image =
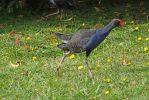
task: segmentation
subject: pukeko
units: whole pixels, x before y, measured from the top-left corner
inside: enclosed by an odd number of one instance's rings
[[[125,23],[120,19],[113,19],[110,23],[103,28],[99,29],[83,29],[77,32],[72,35],[66,35],[59,33],[55,33],[55,34],[57,38],[62,40],[63,43],[58,45],[58,48],[62,49],[64,52],[64,54],[58,66],[57,67],[56,71],[59,73],[60,66],[61,66],[64,61],[64,60],[69,54],[74,53],[80,53],[85,51],[86,53],[86,57],[85,62],[88,69],[90,79],[91,78],[93,77],[90,67],[89,67],[87,59],[91,52],[106,38],[109,34],[113,28],[120,26],[124,26]]]
[[[46,15],[45,18],[48,18],[49,17],[60,13],[60,15],[63,11],[63,9],[70,9],[71,10],[75,8],[73,0],[47,0],[54,5],[57,9],[58,10],[54,13]]]

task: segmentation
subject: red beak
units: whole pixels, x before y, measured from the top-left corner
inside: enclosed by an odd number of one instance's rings
[[[120,26],[124,26],[125,24],[125,22],[124,21],[120,21]]]
[[[116,19],[119,21],[119,26],[124,26],[125,24],[125,22],[120,19]]]

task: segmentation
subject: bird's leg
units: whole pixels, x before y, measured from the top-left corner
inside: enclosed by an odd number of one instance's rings
[[[65,59],[70,53],[71,52],[65,52],[63,55],[63,56],[59,64],[56,69],[56,74],[57,72],[59,76],[59,71],[61,66]]]
[[[54,13],[46,15],[45,18],[48,19],[49,17],[60,13],[60,10],[58,8],[57,11]]]
[[[63,10],[64,9],[60,9],[59,12],[59,16],[58,14],[57,19],[62,20],[63,18],[63,14],[62,16]]]
[[[63,10],[62,8],[60,11],[60,15],[62,15],[64,11]]]
[[[60,13],[59,18],[60,20],[64,18],[63,13],[64,12],[63,9],[60,9]]]
[[[92,72],[89,66],[87,57],[86,56],[85,63],[88,69],[89,76],[92,80],[93,76]]]

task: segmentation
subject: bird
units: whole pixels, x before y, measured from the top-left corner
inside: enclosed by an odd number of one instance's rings
[[[62,14],[64,9],[68,9],[73,10],[75,7],[73,0],[48,0],[49,2],[50,3],[54,5],[57,9],[58,10],[54,13],[46,15],[45,18],[47,18],[54,15],[59,14],[59,13]]]
[[[89,77],[92,78],[93,78],[93,75],[88,63],[88,58],[91,52],[101,43],[102,43],[109,34],[113,28],[121,26],[124,26],[125,24],[125,22],[120,19],[116,19],[116,18],[114,19],[104,27],[99,29],[82,29],[76,32],[71,35],[67,35],[57,32],[56,31],[55,35],[58,39],[62,40],[62,43],[57,45],[57,47],[64,51],[63,57],[62,58],[60,62],[56,68],[56,72],[59,73],[60,68],[66,57],[70,55],[70,54],[77,53],[86,52],[85,63],[88,69]]]

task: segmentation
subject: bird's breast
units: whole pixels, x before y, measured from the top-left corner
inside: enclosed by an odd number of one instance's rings
[[[97,35],[96,33],[96,35],[92,37],[86,45],[85,47],[87,51],[87,49],[92,50],[98,46],[105,38],[105,36],[103,35],[98,35],[100,34]]]

